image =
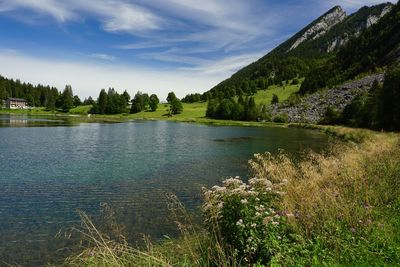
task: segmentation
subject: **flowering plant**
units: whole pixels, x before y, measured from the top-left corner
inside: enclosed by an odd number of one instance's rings
[[[293,215],[279,211],[279,199],[284,192],[282,191],[287,181],[283,178],[279,179],[271,173],[267,174],[265,162],[271,155],[267,153],[262,155],[256,154],[254,159],[249,162],[254,174],[263,174],[263,177],[256,176],[245,183],[238,177],[226,179],[223,183],[223,186],[215,186],[210,190],[205,190],[204,194],[205,198],[204,211],[206,224],[214,230],[217,230],[220,241],[234,249],[235,253],[244,260],[250,263],[260,258],[269,261],[274,253],[274,250],[280,242],[285,242],[285,232],[287,228],[284,222]]]

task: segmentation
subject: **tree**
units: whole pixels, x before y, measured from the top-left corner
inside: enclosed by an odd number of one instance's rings
[[[177,99],[177,98],[174,92],[170,92],[169,94],[168,92],[167,101],[167,102],[171,104],[173,101],[173,100]]]
[[[98,101],[98,113],[101,114],[106,114],[106,111],[108,103],[108,96],[105,90],[106,89],[102,89],[99,95]]]
[[[277,95],[275,94],[274,93],[271,101],[271,104],[278,104],[279,103],[279,99]]]
[[[85,100],[83,102],[84,105],[93,105],[95,102],[90,95],[87,99],[86,97]]]
[[[128,92],[125,90],[122,95],[123,98],[125,99],[126,105],[130,102],[131,98]]]
[[[66,85],[61,97],[61,109],[65,112],[69,112],[70,109],[74,107],[74,103],[72,87],[70,85]]]
[[[170,107],[172,114],[179,114],[183,112],[183,107],[181,101],[179,99],[175,98],[176,99],[173,99],[170,105]]]
[[[159,102],[159,100],[157,96],[158,95],[152,94],[149,99],[150,99],[149,103],[150,107],[153,112],[157,110]]]
[[[138,91],[135,95],[134,99],[132,99],[131,113],[138,113],[146,109],[146,106],[149,104],[150,100],[148,94],[143,94],[142,92]]]
[[[217,108],[218,108],[218,104],[217,100],[210,100],[208,103],[206,113],[206,117],[211,118],[216,118]]]
[[[381,128],[392,130],[400,130],[400,69],[400,65],[399,65],[388,72],[385,76],[385,80],[381,92],[379,96],[378,105],[378,112],[380,120],[380,124]]]
[[[81,105],[82,103],[79,97],[80,96],[75,95],[73,99],[73,105],[76,107]]]

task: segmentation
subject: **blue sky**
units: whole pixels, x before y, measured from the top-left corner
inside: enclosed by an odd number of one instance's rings
[[[12,78],[19,78],[23,81],[53,85],[61,89],[67,84],[71,84],[75,92],[82,97],[92,96],[96,97],[101,88],[113,87],[120,91],[125,89],[132,94],[139,90],[150,93],[157,93],[161,98],[165,98],[167,93],[173,89],[180,97],[192,92],[204,92],[242,67],[254,61],[335,5],[340,5],[350,14],[364,5],[378,4],[383,1],[347,0],[343,1],[327,0],[282,0],[278,1],[266,0],[0,0],[0,74]]]

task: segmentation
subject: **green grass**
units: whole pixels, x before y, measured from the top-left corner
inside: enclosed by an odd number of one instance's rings
[[[90,110],[93,107],[90,105],[82,105],[84,106],[79,106],[74,108],[69,111],[70,114],[88,114]]]
[[[145,111],[134,114],[98,115],[93,115],[89,118],[87,115],[91,109],[91,105],[79,106],[74,108],[69,111],[69,113],[65,113],[58,111],[49,111],[42,107],[34,108],[27,110],[12,110],[0,109],[0,114],[16,114],[41,115],[50,116],[59,115],[74,116],[70,119],[76,122],[118,122],[130,120],[164,120],[186,122],[225,126],[282,126],[282,124],[268,123],[250,122],[221,120],[217,120],[205,118],[205,115],[207,107],[207,102],[199,102],[195,103],[183,103],[183,113],[168,117],[169,104],[159,104],[158,108],[155,112]],[[257,104],[270,104],[273,94],[276,94],[281,102],[285,100],[293,93],[297,92],[301,85],[289,85],[282,87],[274,85],[269,87],[267,90],[260,90],[254,97]]]
[[[277,95],[279,99],[279,102],[282,102],[288,99],[290,95],[299,91],[301,84],[301,82],[305,79],[300,79],[300,83],[297,85],[287,85],[282,87],[280,86],[274,85],[267,88],[269,89],[264,90],[260,90],[254,97],[257,105],[258,104],[265,104],[269,105],[271,102],[273,94]]]

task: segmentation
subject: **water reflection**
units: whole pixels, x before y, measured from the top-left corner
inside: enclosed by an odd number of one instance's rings
[[[45,118],[43,117],[26,115],[10,114],[0,114],[0,127],[37,127],[60,126],[66,126],[71,124],[66,117],[58,117],[58,118],[50,116]]]

